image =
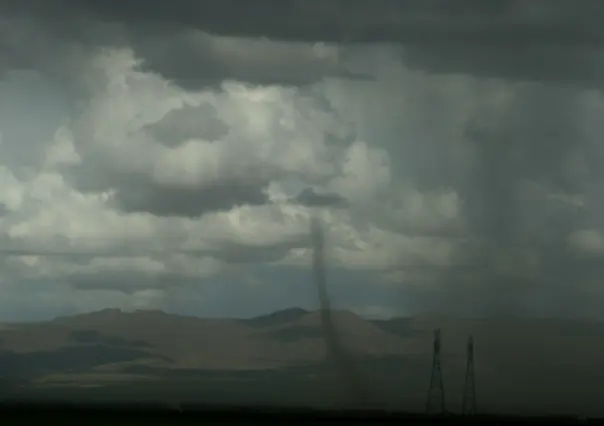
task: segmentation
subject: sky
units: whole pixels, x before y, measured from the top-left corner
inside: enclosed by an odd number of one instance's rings
[[[328,283],[333,306],[373,317],[441,312],[462,315],[602,316],[604,301],[604,144],[604,31],[599,24],[604,13],[602,1],[504,1],[385,0],[304,2],[260,0],[253,2],[175,0],[148,3],[99,0],[5,0],[0,7],[0,321],[36,320],[106,308],[155,309],[198,316],[252,316],[294,306],[318,308],[311,276],[310,220],[317,216],[325,228]]]

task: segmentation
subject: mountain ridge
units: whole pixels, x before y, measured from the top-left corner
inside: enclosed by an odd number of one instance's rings
[[[174,391],[195,393],[204,382],[208,399],[220,389],[227,393],[247,385],[245,398],[265,397],[276,399],[294,392],[288,382],[305,394],[317,393],[334,379],[329,371],[320,311],[311,311],[293,307],[253,318],[206,318],[173,314],[155,310],[124,311],[112,309],[61,317],[39,323],[13,323],[8,327],[0,327],[0,376],[3,383],[12,381],[28,383],[29,389],[45,388],[54,396],[55,389],[70,387],[80,393],[80,386],[105,386],[109,383],[141,382],[140,393],[154,382],[159,391],[171,383]],[[587,320],[495,318],[473,319],[431,315],[395,318],[388,320],[370,320],[348,311],[332,311],[334,326],[360,375],[377,384],[376,390],[388,385],[394,401],[405,388],[405,395],[423,405],[431,367],[433,330],[438,327],[442,330],[442,362],[445,386],[455,394],[462,388],[465,371],[467,337],[472,333],[475,344],[475,371],[482,401],[497,401],[503,393],[515,404],[523,404],[533,395],[543,393],[551,401],[563,403],[585,388],[597,395],[604,379],[604,371],[600,371],[600,361],[604,354],[604,324]],[[326,398],[340,391],[328,392]],[[270,385],[261,385],[271,379]]]

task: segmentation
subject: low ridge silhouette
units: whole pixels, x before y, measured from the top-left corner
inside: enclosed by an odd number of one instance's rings
[[[207,382],[209,396],[217,386],[214,377],[232,383],[235,372],[238,384],[223,391],[224,398],[231,398],[230,392],[243,392],[243,380],[249,384],[249,394],[276,398],[294,393],[277,388],[287,381],[307,381],[320,376],[327,354],[320,324],[320,313],[295,307],[248,319],[206,318],[169,314],[161,311],[125,312],[113,309],[57,318],[51,321],[34,323],[8,323],[0,325],[0,372],[2,383],[25,382],[30,386],[71,386],[77,382],[91,386],[117,380],[179,380],[177,388],[183,388],[182,380]],[[555,320],[520,318],[467,319],[439,316],[369,320],[348,311],[334,310],[333,322],[347,351],[354,355],[362,374],[376,384],[371,387],[394,401],[410,401],[423,407],[430,369],[432,329],[440,327],[443,333],[443,372],[446,391],[454,399],[462,391],[465,366],[465,345],[468,334],[473,334],[476,343],[475,368],[478,406],[517,411],[522,407],[537,406],[533,399],[538,396],[542,408],[558,412],[604,411],[598,397],[604,373],[599,367],[604,351],[604,323],[581,320]],[[280,382],[260,391],[259,383],[267,381],[269,376]],[[295,398],[318,395],[316,388],[308,387]],[[270,397],[261,392],[273,392]]]

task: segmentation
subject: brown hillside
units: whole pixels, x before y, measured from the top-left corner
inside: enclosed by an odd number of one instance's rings
[[[11,330],[0,331],[0,335],[5,349],[17,352],[29,352],[54,350],[67,346],[83,344],[74,335],[96,332],[98,338],[87,343],[96,343],[104,345],[122,345],[139,348],[152,355],[160,355],[170,360],[165,362],[165,366],[173,368],[226,368],[230,369],[263,368],[272,367],[249,355],[262,351],[262,339],[250,332],[250,327],[233,320],[209,319],[172,315],[159,311],[141,311],[130,313],[110,309],[92,313],[67,317],[62,317],[47,323],[20,325]]]
[[[255,318],[247,321],[256,325],[255,335],[263,339],[263,356],[268,360],[282,366],[320,362],[326,359],[326,347],[323,330],[321,324],[321,312],[308,312],[296,309],[289,309],[259,318]],[[404,341],[398,336],[383,330],[369,321],[349,311],[333,311],[332,316],[336,330],[346,350],[356,357],[379,356],[385,356],[393,354],[402,354],[406,351]]]
[[[168,314],[161,311],[137,311],[129,314],[114,308],[86,314],[59,318],[45,323],[15,325],[12,329],[0,330],[0,336],[4,349],[20,353],[29,353],[43,351],[55,351],[68,347],[87,345],[99,345],[103,347],[127,347],[141,352],[140,359],[147,365],[150,357],[156,357],[155,365],[171,368],[180,368],[245,370],[274,368],[322,361],[326,357],[324,340],[319,313],[293,310],[272,315],[270,321],[263,319],[269,325],[258,326],[259,322],[228,319],[208,319]],[[333,315],[335,325],[345,347],[358,356],[384,355],[404,352],[404,341],[399,337],[385,331],[356,315],[345,311],[335,311]]]

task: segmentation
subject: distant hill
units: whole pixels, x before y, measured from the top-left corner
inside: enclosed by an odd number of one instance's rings
[[[138,311],[129,313],[114,309],[58,318],[47,322],[0,325],[0,384],[23,380],[32,383],[72,384],[78,380],[87,385],[108,380],[135,381],[172,377],[191,382],[203,372],[203,379],[212,393],[216,386],[212,379],[233,373],[250,385],[249,395],[260,394],[260,388],[253,384],[273,380],[272,388],[277,389],[288,381],[311,380],[325,367],[326,353],[320,313],[297,308],[291,308],[250,319],[213,319],[169,314],[161,311]],[[475,340],[475,365],[479,400],[495,407],[505,394],[504,405],[518,407],[540,397],[557,410],[588,405],[599,408],[601,401],[592,395],[602,395],[604,374],[600,361],[604,356],[604,324],[580,320],[556,320],[509,318],[467,319],[439,316],[426,316],[385,320],[367,320],[349,311],[333,311],[332,315],[337,333],[361,372],[375,383],[375,389],[388,389],[395,402],[404,397],[421,407],[430,371],[433,328],[442,329],[443,371],[447,392],[459,400],[465,372],[465,346],[468,335],[473,333]],[[242,388],[244,381],[229,390]],[[286,376],[274,376],[278,372],[287,372]],[[318,391],[306,389],[305,394]]]
[[[243,322],[250,325],[263,327],[266,326],[277,325],[285,323],[296,320],[300,317],[308,313],[309,311],[297,307],[293,307],[268,314],[248,319],[240,320]]]
[[[36,352],[62,351],[94,346],[99,353],[117,348],[135,350],[126,362],[152,363],[166,368],[223,369],[265,369],[319,362],[326,357],[319,313],[294,308],[247,320],[227,319],[209,319],[168,314],[161,311],[139,311],[128,313],[115,309],[110,309],[79,315],[60,317],[48,322],[21,324],[15,324],[0,330],[1,349],[18,354],[29,354]],[[404,352],[403,339],[350,312],[338,311],[333,313],[334,321],[347,347],[359,356],[376,356]],[[107,361],[99,357],[99,363]]]
[[[43,351],[48,352],[78,347],[128,348],[168,368],[225,369],[264,369],[319,362],[326,357],[320,313],[295,307],[249,319],[218,319],[176,315],[154,310],[144,310],[127,313],[116,309],[109,309],[78,315],[60,317],[48,322],[13,324],[6,324],[0,328],[0,351],[23,354]],[[336,329],[348,350],[358,357],[378,357],[396,355],[430,356],[432,348],[432,329],[440,327],[443,333],[443,351],[450,360],[459,360],[463,363],[467,336],[472,333],[476,339],[477,365],[489,369],[501,362],[508,362],[521,351],[526,355],[521,359],[541,357],[540,365],[568,363],[580,356],[583,364],[593,364],[604,355],[604,325],[596,322],[509,318],[475,319],[429,316],[383,320],[368,320],[348,311],[333,311],[332,315]]]

